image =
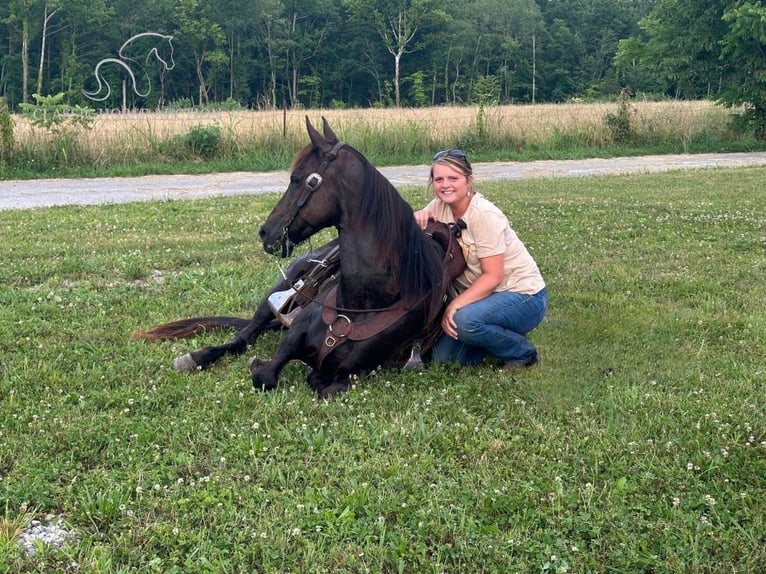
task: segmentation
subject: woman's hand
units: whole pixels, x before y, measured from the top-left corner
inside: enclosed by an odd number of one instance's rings
[[[458,308],[452,304],[447,306],[444,312],[441,323],[441,326],[445,334],[454,339],[457,340],[457,333],[456,329],[457,325],[454,321],[454,314],[457,312]]]
[[[426,209],[422,209],[414,212],[415,221],[421,229],[425,230],[427,226],[429,220],[434,219],[430,211]]]
[[[484,298],[491,294],[494,290],[503,280],[504,258],[503,253],[491,257],[480,258],[481,274],[469,287],[449,303],[442,316],[441,325],[443,332],[450,337],[457,340],[458,336],[454,316],[458,310]]]

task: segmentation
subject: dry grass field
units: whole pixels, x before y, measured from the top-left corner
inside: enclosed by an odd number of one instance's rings
[[[234,111],[193,110],[165,112],[99,113],[88,135],[80,145],[94,153],[106,149],[127,154],[187,133],[196,126],[217,126],[228,140],[245,147],[255,142],[268,142],[277,137],[302,142],[305,136],[304,118],[307,114],[314,122],[324,115],[340,135],[352,133],[357,141],[364,141],[365,133],[427,139],[433,141],[447,141],[477,128],[479,124],[486,138],[522,142],[526,145],[541,145],[565,134],[575,139],[587,133],[587,141],[596,146],[610,142],[610,133],[604,118],[618,112],[617,102],[494,106],[485,108],[474,106],[389,109]],[[630,102],[629,108],[634,129],[643,138],[692,140],[701,133],[721,134],[726,132],[730,112],[708,101],[666,101],[662,102]],[[22,145],[32,147],[47,140],[50,134],[32,126],[24,117],[14,116],[16,140]]]

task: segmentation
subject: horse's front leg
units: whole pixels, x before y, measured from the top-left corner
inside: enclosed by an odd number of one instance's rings
[[[305,346],[304,342],[305,338],[303,330],[294,325],[287,331],[287,335],[283,338],[271,359],[265,361],[254,355],[248,362],[254,389],[258,391],[272,390],[277,387],[279,375],[286,364],[292,360],[304,358],[303,353]]]
[[[332,379],[330,383],[316,389],[318,397],[324,399],[330,399],[341,393],[346,392],[351,388],[351,379],[349,375],[337,376]]]

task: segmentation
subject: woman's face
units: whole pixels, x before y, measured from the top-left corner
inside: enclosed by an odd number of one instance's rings
[[[470,196],[472,176],[467,176],[457,168],[446,164],[439,163],[435,163],[432,168],[433,178],[433,187],[436,194],[443,202],[449,205],[453,213],[459,217],[467,208],[470,201]]]

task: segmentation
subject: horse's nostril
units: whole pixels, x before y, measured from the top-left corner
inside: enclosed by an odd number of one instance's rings
[[[259,236],[261,240],[265,239],[267,233],[263,227],[262,226],[259,230]]]

